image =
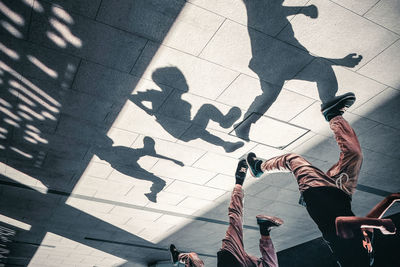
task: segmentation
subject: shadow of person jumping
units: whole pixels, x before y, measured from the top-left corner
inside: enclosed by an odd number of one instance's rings
[[[320,100],[324,103],[330,101],[336,94],[338,90],[338,86],[337,79],[333,70],[332,66],[336,65],[348,67],[355,67],[361,60],[363,56],[352,53],[342,58],[324,58],[311,55],[309,51],[296,39],[293,29],[287,17],[292,15],[301,14],[314,19],[318,17],[318,10],[315,5],[291,7],[282,5],[283,0],[242,0],[246,7],[248,22],[248,29],[251,45],[252,57],[249,63],[249,68],[255,72],[260,80],[262,94],[256,97],[248,109],[244,117],[243,121],[235,125],[235,131],[237,136],[245,140],[249,140],[249,132],[252,124],[258,120],[261,116],[250,116],[254,113],[263,115],[275,101],[279,95],[285,82],[294,79],[316,82]],[[273,38],[265,37],[260,37],[260,31],[274,37],[278,36],[282,39],[300,49],[293,49],[287,45]],[[307,66],[313,68],[306,71],[302,71]]]
[[[181,98],[189,89],[185,78],[181,71],[175,67],[165,67],[157,69],[153,72],[152,77],[153,80],[163,91],[149,90],[133,95],[130,100],[150,115],[154,115],[162,127],[169,133],[176,138],[186,142],[199,138],[207,142],[217,146],[221,146],[227,153],[233,152],[244,145],[242,141],[234,142],[226,141],[219,137],[209,132],[206,128],[210,120],[217,122],[223,128],[228,128],[232,126],[234,122],[240,118],[241,112],[238,107],[232,107],[225,116],[221,111],[211,104],[204,104],[200,107],[195,116],[191,120],[191,109],[192,105]],[[192,123],[195,128],[195,130],[182,134],[176,127],[167,120],[164,114],[155,110],[147,108],[143,103],[148,101],[153,103],[157,99],[168,98],[168,103],[173,103],[173,105],[168,107],[162,106],[160,109],[166,108],[168,111],[166,115],[184,121]],[[182,90],[176,90],[172,93],[166,90],[166,86],[162,83],[167,79],[171,79],[173,77],[175,83],[180,85],[179,88],[185,88]]]
[[[106,161],[116,170],[123,174],[139,179],[149,181],[153,183],[150,189],[150,193],[145,194],[149,201],[156,202],[157,194],[165,187],[166,183],[163,179],[144,169],[138,164],[138,160],[142,157],[149,156],[172,161],[179,166],[184,166],[183,162],[158,154],[155,150],[155,141],[150,137],[144,137],[143,142],[144,143],[143,148],[136,148],[138,149],[122,146],[113,146],[113,140],[107,136],[105,136],[105,140],[102,144],[93,147],[94,153],[102,160]]]

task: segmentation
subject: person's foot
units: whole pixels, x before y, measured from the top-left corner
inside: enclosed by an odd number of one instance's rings
[[[255,153],[251,152],[247,155],[247,163],[250,169],[250,172],[253,177],[260,177],[263,173],[263,171],[261,169],[262,160],[256,157]]]
[[[150,201],[155,203],[157,202],[156,199],[156,194],[155,194],[151,192],[150,193],[146,193],[145,195],[148,199]]]
[[[250,128],[251,124],[235,124],[234,127],[235,133],[237,137],[246,141],[250,141],[249,136]]]
[[[234,151],[238,149],[244,145],[244,143],[240,141],[234,143],[232,142],[226,142],[224,146],[223,146],[225,151],[228,153],[234,152]]]
[[[238,162],[238,163],[235,175],[236,180],[236,184],[244,185],[243,184],[244,180],[245,180],[248,167],[247,163],[245,159],[243,159]]]
[[[283,220],[277,217],[265,215],[256,215],[257,223],[259,226],[261,235],[268,235],[272,228],[277,227],[278,227],[284,223]]]
[[[180,253],[179,250],[177,250],[174,244],[171,244],[169,250],[171,258],[172,263],[175,264],[178,262],[178,257]]]
[[[232,126],[234,122],[238,120],[240,118],[241,114],[241,110],[237,107],[232,107],[229,111],[224,117],[224,119],[221,123],[220,121],[220,126],[223,128],[228,128]]]
[[[328,122],[333,118],[337,116],[342,115],[346,109],[353,105],[356,99],[355,94],[350,92],[336,97],[330,101],[321,105],[321,111],[323,115]]]

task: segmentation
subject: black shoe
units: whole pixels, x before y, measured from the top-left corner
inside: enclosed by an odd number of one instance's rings
[[[263,171],[261,169],[262,160],[257,158],[255,154],[256,153],[250,152],[247,156],[247,163],[250,168],[250,172],[253,177],[260,177],[263,173]]]
[[[336,97],[332,100],[328,102],[321,105],[321,111],[323,114],[326,120],[329,121],[333,118],[344,113],[345,109],[349,108],[355,102],[356,98],[354,94],[350,92]]]
[[[244,185],[243,184],[243,183],[246,177],[246,172],[247,174],[248,167],[247,163],[245,159],[243,159],[238,162],[238,163],[235,175],[236,180],[236,184]]]
[[[173,264],[176,264],[178,261],[178,257],[180,253],[176,248],[174,244],[171,244],[169,249],[171,257],[171,260]]]
[[[260,233],[263,235],[269,235],[269,231],[274,227],[278,227],[283,224],[283,220],[277,217],[270,216],[264,215],[258,215],[256,216],[257,220],[257,224],[259,225],[260,229]]]

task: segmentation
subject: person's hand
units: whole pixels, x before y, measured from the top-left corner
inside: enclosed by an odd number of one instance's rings
[[[388,196],[389,199],[393,201],[396,200],[400,200],[400,192],[396,192],[398,193],[393,193]]]
[[[184,163],[181,161],[175,160],[174,163],[180,166],[184,166]]]
[[[352,68],[359,64],[359,63],[362,59],[362,56],[360,55],[356,56],[358,55],[356,53],[352,53],[350,54],[349,54],[342,59],[340,59],[340,63],[339,65],[347,67],[351,67]]]
[[[308,16],[309,17],[314,19],[318,17],[318,10],[316,6],[315,5],[311,5],[306,7],[302,10],[302,11],[304,15]]]

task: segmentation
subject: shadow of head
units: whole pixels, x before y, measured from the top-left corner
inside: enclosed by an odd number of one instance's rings
[[[155,70],[152,74],[152,78],[154,82],[162,88],[165,85],[167,85],[185,92],[189,91],[188,90],[188,86],[185,77],[181,71],[176,67],[166,67],[162,68],[159,68]]]
[[[150,138],[152,137],[145,136],[143,140],[144,148],[151,148],[153,149],[155,145],[155,143],[154,139]]]

